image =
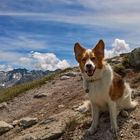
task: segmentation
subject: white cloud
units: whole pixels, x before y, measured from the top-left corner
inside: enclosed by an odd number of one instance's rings
[[[63,60],[59,60],[61,59],[57,58],[55,54],[51,53],[45,53],[35,52],[31,52],[28,57],[21,57],[19,61],[20,61],[19,63],[25,67],[29,67],[30,65],[30,68],[34,69],[45,70],[53,70],[51,71],[58,69],[64,69],[71,66],[70,65],[65,59]]]
[[[0,71],[8,71],[13,70],[13,67],[10,65],[0,65]]]
[[[106,58],[111,58],[112,57],[117,56],[122,53],[126,53],[130,51],[129,43],[128,45],[125,41],[126,40],[117,39],[116,38],[112,44],[112,49],[110,50],[105,50],[105,54]]]

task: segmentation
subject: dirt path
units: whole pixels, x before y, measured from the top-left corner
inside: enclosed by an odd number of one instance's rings
[[[19,96],[8,102],[8,108],[1,110],[0,115],[0,120],[3,120],[11,124],[14,120],[18,120],[23,117],[35,117],[39,120],[37,124],[31,127],[26,129],[22,129],[18,126],[17,126],[8,132],[0,136],[0,140],[30,140],[39,140],[39,135],[41,135],[40,140],[46,139],[73,140],[78,140],[82,139],[87,140],[100,140],[105,139],[112,140],[114,139],[109,131],[110,125],[109,117],[108,113],[102,114],[100,118],[100,123],[98,132],[94,136],[88,137],[82,137],[88,127],[90,126],[91,120],[90,113],[86,114],[81,114],[73,110],[73,108],[81,104],[85,98],[85,94],[83,91],[81,78],[78,73],[76,77],[71,77],[66,80],[60,80],[60,76],[57,76],[54,80],[50,82],[46,82],[46,84],[38,88],[31,90],[26,93]],[[140,128],[133,129],[134,122],[140,122],[140,104],[139,104],[137,108],[133,111],[128,111],[128,117],[119,116],[118,121],[119,127],[120,129],[118,138],[124,140],[140,140]],[[135,87],[136,91],[140,91],[140,80],[134,82],[134,80],[140,73],[135,73],[132,77],[127,80],[131,83],[131,86]],[[83,118],[78,120],[76,124],[73,124],[75,128],[71,129],[67,128],[66,120],[69,118],[75,118]],[[46,120],[49,118],[54,118],[58,121],[52,121],[52,123],[41,125],[40,126],[41,122]],[[39,98],[37,99],[33,96],[38,93],[47,93],[47,97]],[[49,137],[48,134],[54,131],[57,135],[57,137]],[[58,133],[59,129],[51,129],[57,127],[57,125],[63,129],[61,133]],[[140,98],[139,93],[135,97],[138,101],[140,103]],[[29,136],[23,137],[28,134]],[[73,123],[75,122],[70,122]]]

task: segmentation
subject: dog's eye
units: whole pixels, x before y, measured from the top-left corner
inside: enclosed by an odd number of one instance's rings
[[[95,60],[95,57],[93,57],[89,58],[93,61]]]
[[[86,60],[86,58],[82,58],[82,62],[85,62]]]

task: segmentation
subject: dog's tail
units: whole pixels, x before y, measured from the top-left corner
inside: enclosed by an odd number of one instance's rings
[[[125,86],[125,92],[124,90],[125,94],[126,95],[127,95],[125,98],[124,104],[123,105],[125,109],[134,109],[137,105],[138,104],[137,101],[132,101],[131,97],[132,91],[132,90],[129,85],[129,84],[126,83]]]
[[[76,109],[78,111],[82,113],[84,113],[90,110],[91,106],[91,102],[89,100],[85,100],[87,101],[84,101],[84,103]]]

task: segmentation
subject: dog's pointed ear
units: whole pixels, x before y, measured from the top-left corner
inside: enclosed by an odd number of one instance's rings
[[[103,40],[99,40],[99,41],[95,47],[96,48],[92,48],[94,49],[92,50],[95,54],[97,57],[104,58],[104,51],[105,45]]]
[[[78,62],[80,61],[83,53],[84,53],[86,49],[81,46],[80,43],[76,42],[78,43],[75,43],[74,47],[75,57]]]

